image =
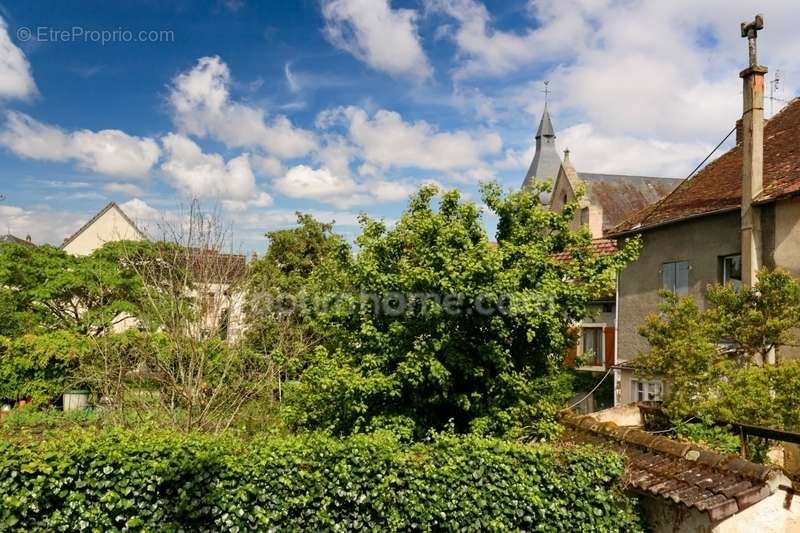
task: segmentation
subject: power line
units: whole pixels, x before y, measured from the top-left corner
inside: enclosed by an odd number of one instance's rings
[[[705,158],[704,160],[693,169],[685,179],[689,179],[693,174],[705,164],[708,160],[727,140],[736,129],[736,125],[718,144]]]
[[[607,377],[612,372],[613,368],[609,368],[606,373],[596,385],[592,390],[579,400],[565,409],[571,409],[573,408],[582,402],[597,390]]]

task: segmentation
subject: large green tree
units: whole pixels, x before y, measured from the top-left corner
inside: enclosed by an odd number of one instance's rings
[[[787,273],[780,270],[760,272],[754,288],[712,285],[706,293],[707,305],[702,308],[692,296],[681,299],[666,293],[659,313],[650,315],[640,331],[650,344],[650,350],[636,358],[637,371],[642,375],[664,377],[668,385],[664,405],[667,412],[675,418],[696,415],[720,421],[749,423],[789,429],[800,429],[800,405],[797,400],[797,392],[800,388],[800,363],[781,357],[782,350],[797,346],[797,325],[800,320],[800,284]],[[776,354],[776,364],[769,364],[772,352]]]
[[[431,428],[499,434],[518,432],[526,425],[533,437],[548,434],[553,430],[552,415],[569,393],[561,367],[567,346],[574,342],[569,326],[586,314],[588,301],[613,287],[614,273],[636,256],[637,242],[610,256],[596,253],[588,230],[572,231],[570,226],[577,204],[569,204],[563,213],[554,213],[540,203],[537,190],[504,195],[498,185],[485,185],[482,199],[498,219],[496,242],[489,241],[480,209],[453,190],[440,195],[435,187],[422,187],[394,228],[382,221],[363,217],[356,255],[337,267],[320,268],[321,277],[313,319],[318,331],[325,332],[325,347],[316,351],[314,364],[305,372],[290,397],[287,414],[295,424],[344,433],[388,426],[418,437]],[[332,290],[330,271],[341,271],[339,293],[331,294],[326,305],[320,305],[320,294]],[[566,251],[571,255],[568,262],[554,255]]]
[[[105,332],[125,313],[135,314],[141,281],[134,271],[125,264],[121,250],[127,243],[110,243],[87,256],[73,256],[51,246],[36,247],[17,244],[0,244],[0,335],[18,335],[26,332],[49,331],[61,329],[93,335]],[[145,244],[129,243],[129,246],[143,247]]]
[[[278,230],[267,233],[268,247],[264,256],[249,263],[246,279],[246,314],[247,320],[246,337],[249,345],[274,361],[277,373],[278,395],[282,394],[282,381],[296,378],[299,371],[305,366],[314,347],[320,342],[320,338],[305,314],[302,307],[309,299],[313,290],[312,280],[325,280],[328,285],[336,286],[340,283],[341,273],[329,268],[348,264],[351,251],[349,245],[344,239],[333,231],[333,223],[322,222],[307,214],[297,213],[297,225],[292,228]],[[325,274],[320,273],[322,269],[327,269]]]
[[[349,247],[344,239],[333,231],[334,223],[321,222],[311,215],[297,212],[297,226],[291,228],[272,231],[267,233],[268,247],[264,256],[250,263],[248,275],[253,290],[277,289],[295,294],[307,287],[309,279],[313,273],[328,257],[335,255],[342,258],[349,254]]]

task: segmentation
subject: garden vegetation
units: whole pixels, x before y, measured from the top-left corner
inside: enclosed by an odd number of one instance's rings
[[[614,254],[597,254],[588,231],[571,229],[576,203],[557,214],[540,205],[539,190],[504,194],[497,185],[486,185],[482,197],[489,215],[497,218],[497,234],[490,240],[479,207],[454,193],[423,186],[395,225],[363,216],[354,247],[328,224],[299,213],[297,227],[268,233],[268,252],[241,269],[224,257],[228,234],[217,218],[193,205],[185,220],[163,231],[156,242],[112,242],[87,257],[73,257],[51,247],[0,246],[0,396],[11,402],[25,397],[46,410],[69,388],[89,388],[95,409],[90,417],[15,413],[0,429],[0,527],[15,530],[127,529],[136,530],[441,530],[636,531],[640,528],[632,500],[617,485],[622,466],[619,456],[590,448],[567,448],[551,443],[560,433],[555,414],[573,394],[573,374],[562,366],[565,352],[576,340],[571,325],[586,315],[589,301],[612,288],[616,273],[639,252],[635,240]],[[245,310],[245,328],[237,331],[231,322],[236,302]]]

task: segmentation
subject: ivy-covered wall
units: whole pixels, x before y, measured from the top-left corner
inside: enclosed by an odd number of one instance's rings
[[[632,532],[642,530],[633,502],[617,484],[623,466],[620,457],[595,448],[561,448],[544,445],[531,446],[498,440],[444,436],[414,445],[402,444],[389,434],[360,435],[341,440],[319,435],[265,437],[249,441],[230,436],[183,435],[154,431],[141,434],[119,430],[100,432],[67,431],[44,439],[0,441],[0,531],[132,530],[330,531],[619,531]]]

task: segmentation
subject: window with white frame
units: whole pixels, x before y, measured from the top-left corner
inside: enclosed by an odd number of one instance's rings
[[[688,294],[689,280],[689,263],[685,261],[663,263],[661,272],[662,276],[662,288],[680,296],[684,296]]]
[[[603,331],[603,327],[583,327],[582,338],[583,352],[584,354],[591,353],[593,354],[593,360],[589,363],[595,366],[602,366],[604,363],[604,352]]]
[[[736,290],[740,290],[742,283],[742,270],[741,255],[739,254],[721,257],[722,267],[722,284],[725,285],[731,284]]]
[[[663,389],[662,382],[659,380],[642,380],[634,379],[631,383],[631,401],[635,402],[640,401],[661,401]]]

